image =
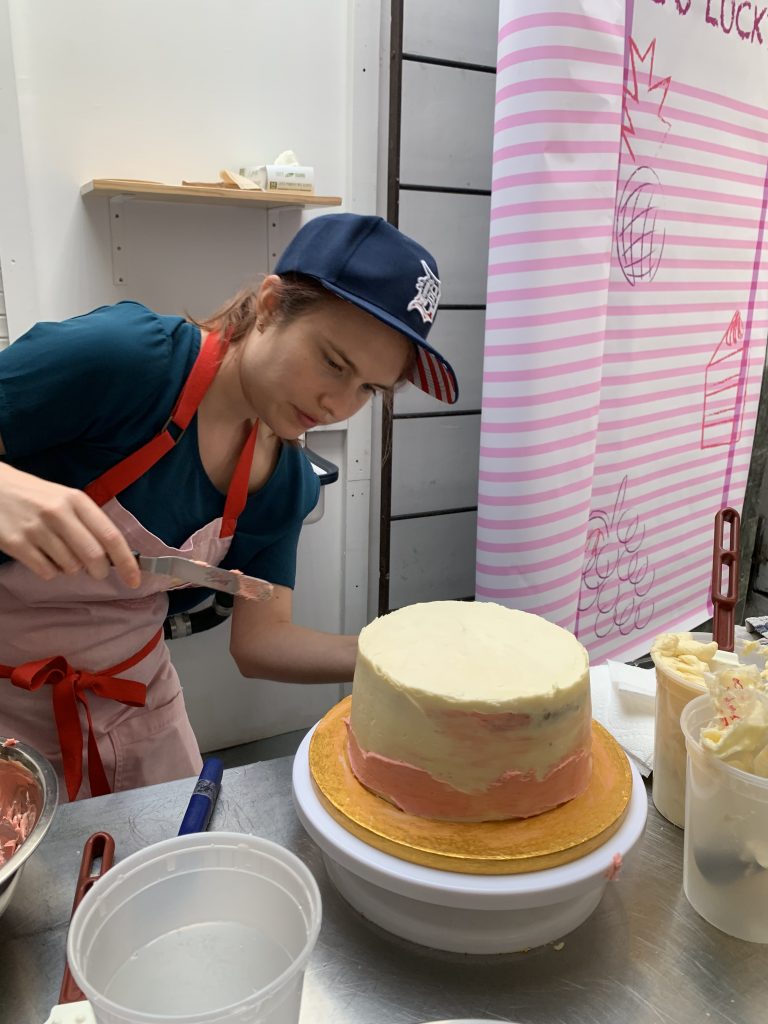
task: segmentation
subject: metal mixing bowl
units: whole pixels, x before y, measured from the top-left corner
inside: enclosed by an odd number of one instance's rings
[[[26,839],[7,862],[0,867],[0,917],[7,908],[22,872],[23,865],[39,845],[52,822],[58,799],[58,779],[49,761],[32,747],[20,742],[8,747],[2,745],[4,741],[0,736],[0,771],[3,771],[3,762],[16,762],[28,770],[34,778],[37,788],[34,797],[38,809],[37,818],[32,830]]]

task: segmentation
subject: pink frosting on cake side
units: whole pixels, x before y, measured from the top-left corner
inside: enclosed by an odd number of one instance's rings
[[[442,709],[438,714],[433,714],[438,728],[448,731],[458,741],[465,739],[476,740],[478,735],[478,729],[483,730],[488,733],[512,733],[530,727],[531,721],[531,716],[527,714],[513,713],[486,713],[475,711],[467,713],[463,711]]]
[[[561,760],[540,780],[533,772],[509,771],[493,782],[485,792],[468,793],[459,791],[420,768],[361,749],[351,729],[347,724],[349,761],[355,776],[368,789],[393,803],[407,814],[441,820],[480,821],[530,817],[551,809],[581,794],[588,786],[591,775],[591,754],[589,748],[581,748]]]

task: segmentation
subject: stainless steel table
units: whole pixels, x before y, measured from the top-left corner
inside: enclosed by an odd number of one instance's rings
[[[211,828],[249,832],[275,840],[297,853],[315,873],[323,896],[323,926],[305,978],[301,1024],[404,1024],[467,1017],[532,1024],[760,1024],[768,1019],[768,947],[732,939],[707,924],[689,907],[682,890],[682,833],[659,816],[651,804],[646,835],[593,915],[577,930],[559,942],[524,953],[484,957],[444,953],[412,945],[365,921],[338,896],[325,874],[322,857],[297,820],[291,800],[290,757],[226,771]],[[60,806],[50,832],[26,866],[13,900],[0,923],[0,1022],[30,1024],[45,1020],[57,997],[63,968],[66,931],[83,842],[94,830],[105,829],[115,837],[117,860],[149,844],[175,835],[194,782],[186,780]]]

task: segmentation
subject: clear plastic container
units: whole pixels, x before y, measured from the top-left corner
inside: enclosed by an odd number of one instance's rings
[[[70,924],[67,951],[71,973],[90,1002],[97,1024],[214,1024],[237,1020],[238,1024],[298,1024],[304,971],[320,930],[321,912],[320,892],[309,870],[294,854],[273,842],[246,834],[214,832],[185,835],[157,843],[124,859],[103,875],[81,901]]]
[[[680,727],[680,717],[683,710],[690,701],[706,692],[703,682],[699,684],[667,668],[654,658],[656,677],[654,752],[652,787],[652,799],[658,811],[668,820],[680,828],[684,827],[685,811],[686,757],[685,741]],[[691,634],[694,639],[703,643],[711,642],[713,634],[696,632]]]
[[[707,692],[704,682],[699,684],[660,664],[654,659],[657,683],[655,709],[654,757],[652,784],[652,798],[657,810],[668,820],[682,829],[685,822],[686,746],[680,723],[681,713],[689,702]],[[736,636],[735,650],[742,664],[753,664],[762,670],[766,665],[764,653],[743,653],[746,643],[755,644],[755,639]],[[712,633],[692,632],[692,638],[702,643],[712,642]]]
[[[731,936],[756,943],[768,943],[768,780],[742,771],[727,764],[699,743],[700,731],[713,717],[712,703],[708,694],[689,702],[680,719],[687,749],[687,778],[684,850],[684,892],[692,907],[711,924]]]

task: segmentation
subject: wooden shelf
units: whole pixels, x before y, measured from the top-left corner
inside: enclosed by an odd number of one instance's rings
[[[80,190],[81,196],[96,195],[108,197],[133,197],[145,200],[155,201],[252,206],[267,208],[282,207],[328,207],[341,205],[341,197],[286,192],[245,190],[230,187],[174,185],[151,181],[124,179],[95,179],[83,185]]]

